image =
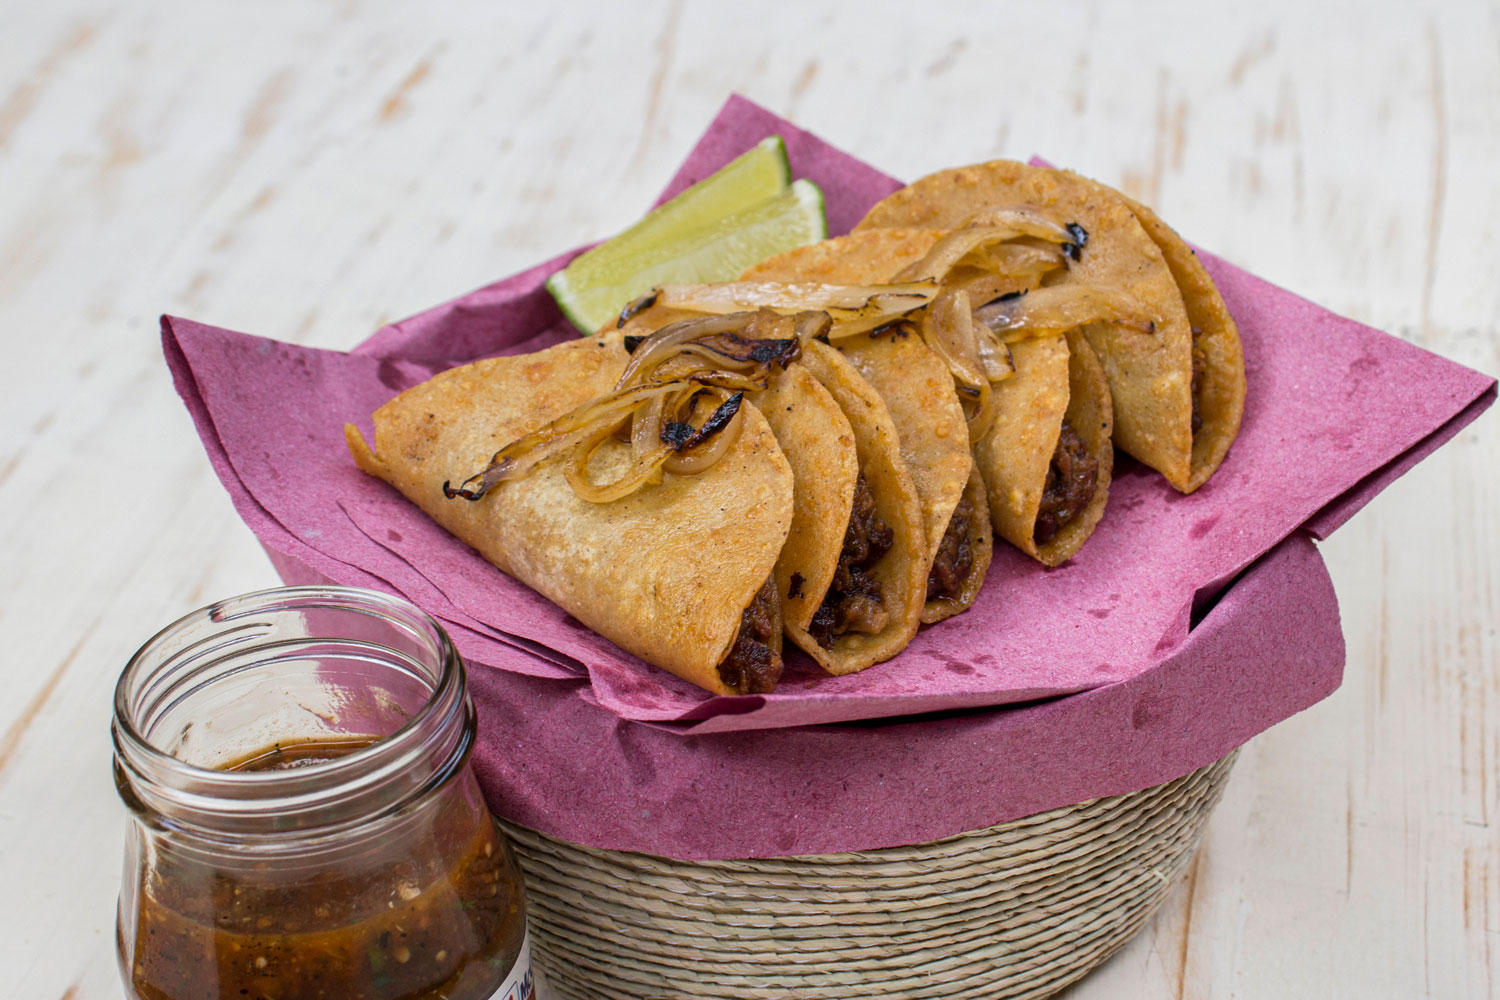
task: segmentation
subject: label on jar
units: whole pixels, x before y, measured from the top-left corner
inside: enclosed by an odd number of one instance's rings
[[[535,1000],[536,996],[531,957],[529,928],[524,935],[522,946],[515,962],[505,980],[493,995],[490,1000]]]

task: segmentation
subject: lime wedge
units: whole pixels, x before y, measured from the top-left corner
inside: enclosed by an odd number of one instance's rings
[[[808,208],[816,201],[819,231],[823,231],[821,197],[809,184],[789,199],[789,167],[781,138],[771,137],[659,208],[620,235],[582,255],[548,281],[548,288],[571,321],[580,329],[590,333],[614,317],[623,306],[661,280],[722,280],[737,277],[740,270],[762,257],[747,260],[738,270],[727,270],[740,258],[729,250],[748,241],[756,246],[766,240],[767,217],[750,211],[765,206],[772,215],[787,215],[792,230],[805,231]],[[701,254],[720,262],[721,271],[706,271],[700,261],[693,273],[710,276],[688,279],[669,270],[656,278],[640,277],[643,262],[656,266],[671,258]],[[739,224],[758,226],[755,237],[732,238],[724,227],[728,219],[746,216]],[[762,256],[801,244],[775,242]],[[774,210],[769,207],[779,197],[788,204]]]
[[[797,180],[782,193],[749,208],[717,220],[677,240],[637,247],[627,256],[608,258],[608,267],[575,275],[572,266],[554,275],[546,285],[570,320],[584,333],[592,333],[615,320],[622,308],[649,290],[663,283],[692,283],[734,280],[749,266],[775,254],[824,239],[827,231],[822,192],[809,180]],[[613,241],[595,249],[613,251]]]

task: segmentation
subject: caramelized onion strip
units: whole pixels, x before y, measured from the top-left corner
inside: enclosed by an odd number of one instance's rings
[[[1076,233],[1033,206],[1020,204],[993,208],[975,214],[962,222],[959,228],[1005,228],[1013,230],[1019,234],[1034,237],[1058,244],[1077,242]],[[1086,243],[1087,235],[1082,239]]]
[[[999,400],[991,384],[986,383],[980,393],[965,408],[970,443],[978,442],[993,426],[998,416],[999,408]]]
[[[507,445],[493,455],[485,469],[466,480],[457,489],[444,482],[442,491],[449,499],[460,498],[473,501],[481,498],[498,483],[524,477],[542,462],[591,438],[602,429],[608,435],[612,435],[635,409],[658,395],[665,396],[676,389],[670,385],[639,386],[623,392],[609,394],[565,414]]]
[[[596,451],[613,436],[613,428],[604,428],[588,438],[568,456],[563,465],[565,479],[579,499],[592,503],[608,503],[630,495],[657,477],[672,450],[668,444],[660,443],[642,455],[632,457],[631,463],[621,475],[612,481],[604,483],[595,483],[590,474],[590,465]]]
[[[713,314],[749,309],[768,309],[784,315],[799,316],[804,313],[827,313],[830,325],[825,334],[832,340],[867,332],[930,304],[938,291],[935,281],[919,281],[877,285],[842,285],[811,282],[791,282],[746,281],[715,284],[685,285],[664,285],[658,290],[657,303],[667,307]],[[798,325],[800,331],[818,335],[813,328],[822,322],[810,319]]]
[[[961,263],[1002,274],[1005,266],[1013,264],[1034,270],[1041,261],[1051,258],[1054,268],[1065,267],[1064,254],[1061,243],[1049,250],[1047,245],[1018,244],[1027,248],[1024,254],[986,252],[988,248],[1030,235],[1015,228],[999,226],[977,226],[972,228],[951,230],[936,242],[924,257],[906,266],[894,277],[897,282],[928,280],[942,281]]]
[[[679,345],[716,334],[736,332],[743,329],[749,320],[747,315],[712,315],[692,318],[673,323],[653,333],[637,346],[617,384],[617,388],[623,388],[646,381],[658,365],[671,356]]]
[[[946,363],[959,387],[977,392],[988,379],[981,365],[972,322],[972,313],[966,293],[961,292],[941,294],[926,311],[922,319],[921,330],[923,339]]]
[[[1059,334],[1090,323],[1107,322],[1148,334],[1156,333],[1156,324],[1135,298],[1120,290],[1077,284],[1065,284],[1039,288],[1024,294],[1002,297],[975,310],[974,317],[1006,343],[1028,338]]]
[[[606,503],[627,496],[645,485],[659,482],[663,471],[686,476],[708,470],[729,452],[744,427],[743,392],[765,388],[772,367],[784,368],[801,356],[803,334],[827,327],[827,318],[800,316],[793,320],[765,310],[684,320],[625,346],[635,352],[614,389],[496,451],[486,468],[456,488],[443,483],[444,496],[477,501],[499,482],[523,477],[549,458],[564,455],[563,474],[576,495],[589,502]],[[611,482],[596,483],[589,472],[594,456],[607,441],[618,438],[629,441],[629,466]],[[721,401],[697,426],[690,422],[705,394]],[[738,336],[742,330],[792,334],[778,339]]]
[[[702,441],[668,456],[662,470],[677,475],[693,475],[711,468],[734,446],[741,432],[745,419],[742,393],[728,395],[721,392],[715,394],[724,397],[722,404],[709,415],[699,433],[703,435]]]

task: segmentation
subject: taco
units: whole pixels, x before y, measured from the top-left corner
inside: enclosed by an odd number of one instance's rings
[[[1158,241],[1116,191],[1072,173],[1002,160],[934,173],[886,198],[871,209],[855,231],[896,227],[949,229],[987,211],[1006,206],[1028,206],[1078,227],[1079,237],[1071,266],[1046,280],[1058,284],[1078,284],[1121,294],[1143,309],[1151,322],[1149,334],[1119,323],[1091,322],[1081,328],[1103,367],[1111,392],[1115,417],[1114,443],[1163,474],[1176,489],[1187,493],[1201,484],[1218,464],[1236,432],[1244,372],[1232,326],[1211,322],[1213,345],[1198,352],[1200,377],[1194,380],[1194,321],[1189,318],[1183,293]],[[1199,309],[1205,316],[1214,311],[1206,297]],[[1201,394],[1198,407],[1194,405],[1195,385]],[[1195,411],[1202,424],[1195,436]]]
[[[1237,326],[1205,267],[1190,246],[1149,208],[1121,193],[1121,197],[1161,251],[1182,296],[1192,334],[1192,457],[1188,488],[1189,492],[1201,485],[1218,469],[1239,431],[1246,391],[1243,352]]]
[[[613,409],[592,424],[580,419],[567,437],[547,437],[576,413],[589,417],[616,388],[631,359],[618,337],[578,339],[531,354],[485,360],[444,372],[396,396],[374,412],[373,448],[351,424],[345,428],[349,448],[360,469],[389,483],[497,567],[541,593],[586,625],[630,652],[714,693],[735,694],[773,690],[781,669],[780,600],[771,575],[792,520],[792,472],[765,420],[753,405],[738,399],[731,418],[739,428],[709,468],[680,474],[665,470],[657,455],[634,491],[598,503],[580,496],[636,473],[632,441],[617,439]],[[681,419],[661,429],[703,436],[729,404],[694,395]],[[560,443],[582,444],[582,451],[547,454]],[[632,390],[644,399],[656,389]]]
[[[806,632],[833,582],[861,476],[854,432],[838,403],[804,365],[799,363],[773,377],[766,388],[748,396],[765,417],[793,472],[794,509],[787,540],[776,563],[775,576],[786,626]]]
[[[1104,514],[1112,470],[1110,394],[1100,365],[1086,339],[1075,330],[1064,336],[1027,340],[1011,345],[1017,374],[993,387],[998,411],[993,428],[975,446],[976,461],[988,474],[990,515],[996,532],[1017,548],[1048,566],[1058,566],[1078,551]]]

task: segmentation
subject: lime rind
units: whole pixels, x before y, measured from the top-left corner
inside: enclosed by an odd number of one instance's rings
[[[554,273],[546,282],[546,287],[564,316],[574,327],[588,334],[599,327],[590,327],[588,319],[582,315],[578,300],[569,284],[566,271],[562,270]]]
[[[773,135],[662,206],[620,235],[583,254],[548,280],[547,287],[571,323],[583,332],[592,332],[614,318],[621,306],[659,282],[727,280],[765,256],[826,236],[822,194],[810,181],[791,181],[785,142]]]
[[[641,252],[686,238],[717,221],[774,197],[788,188],[792,175],[784,141],[777,135],[765,139],[715,173],[693,185],[614,238],[582,254],[547,285],[575,326],[599,314],[601,301],[613,300],[608,288],[630,273],[632,257]]]
[[[629,271],[607,285],[581,289],[574,286],[570,268],[555,275],[547,284],[571,322],[584,333],[591,333],[614,321],[623,306],[659,284],[734,280],[749,266],[769,256],[826,238],[827,231],[823,193],[812,181],[797,180],[780,195],[723,218],[679,240],[644,250],[631,257]]]

